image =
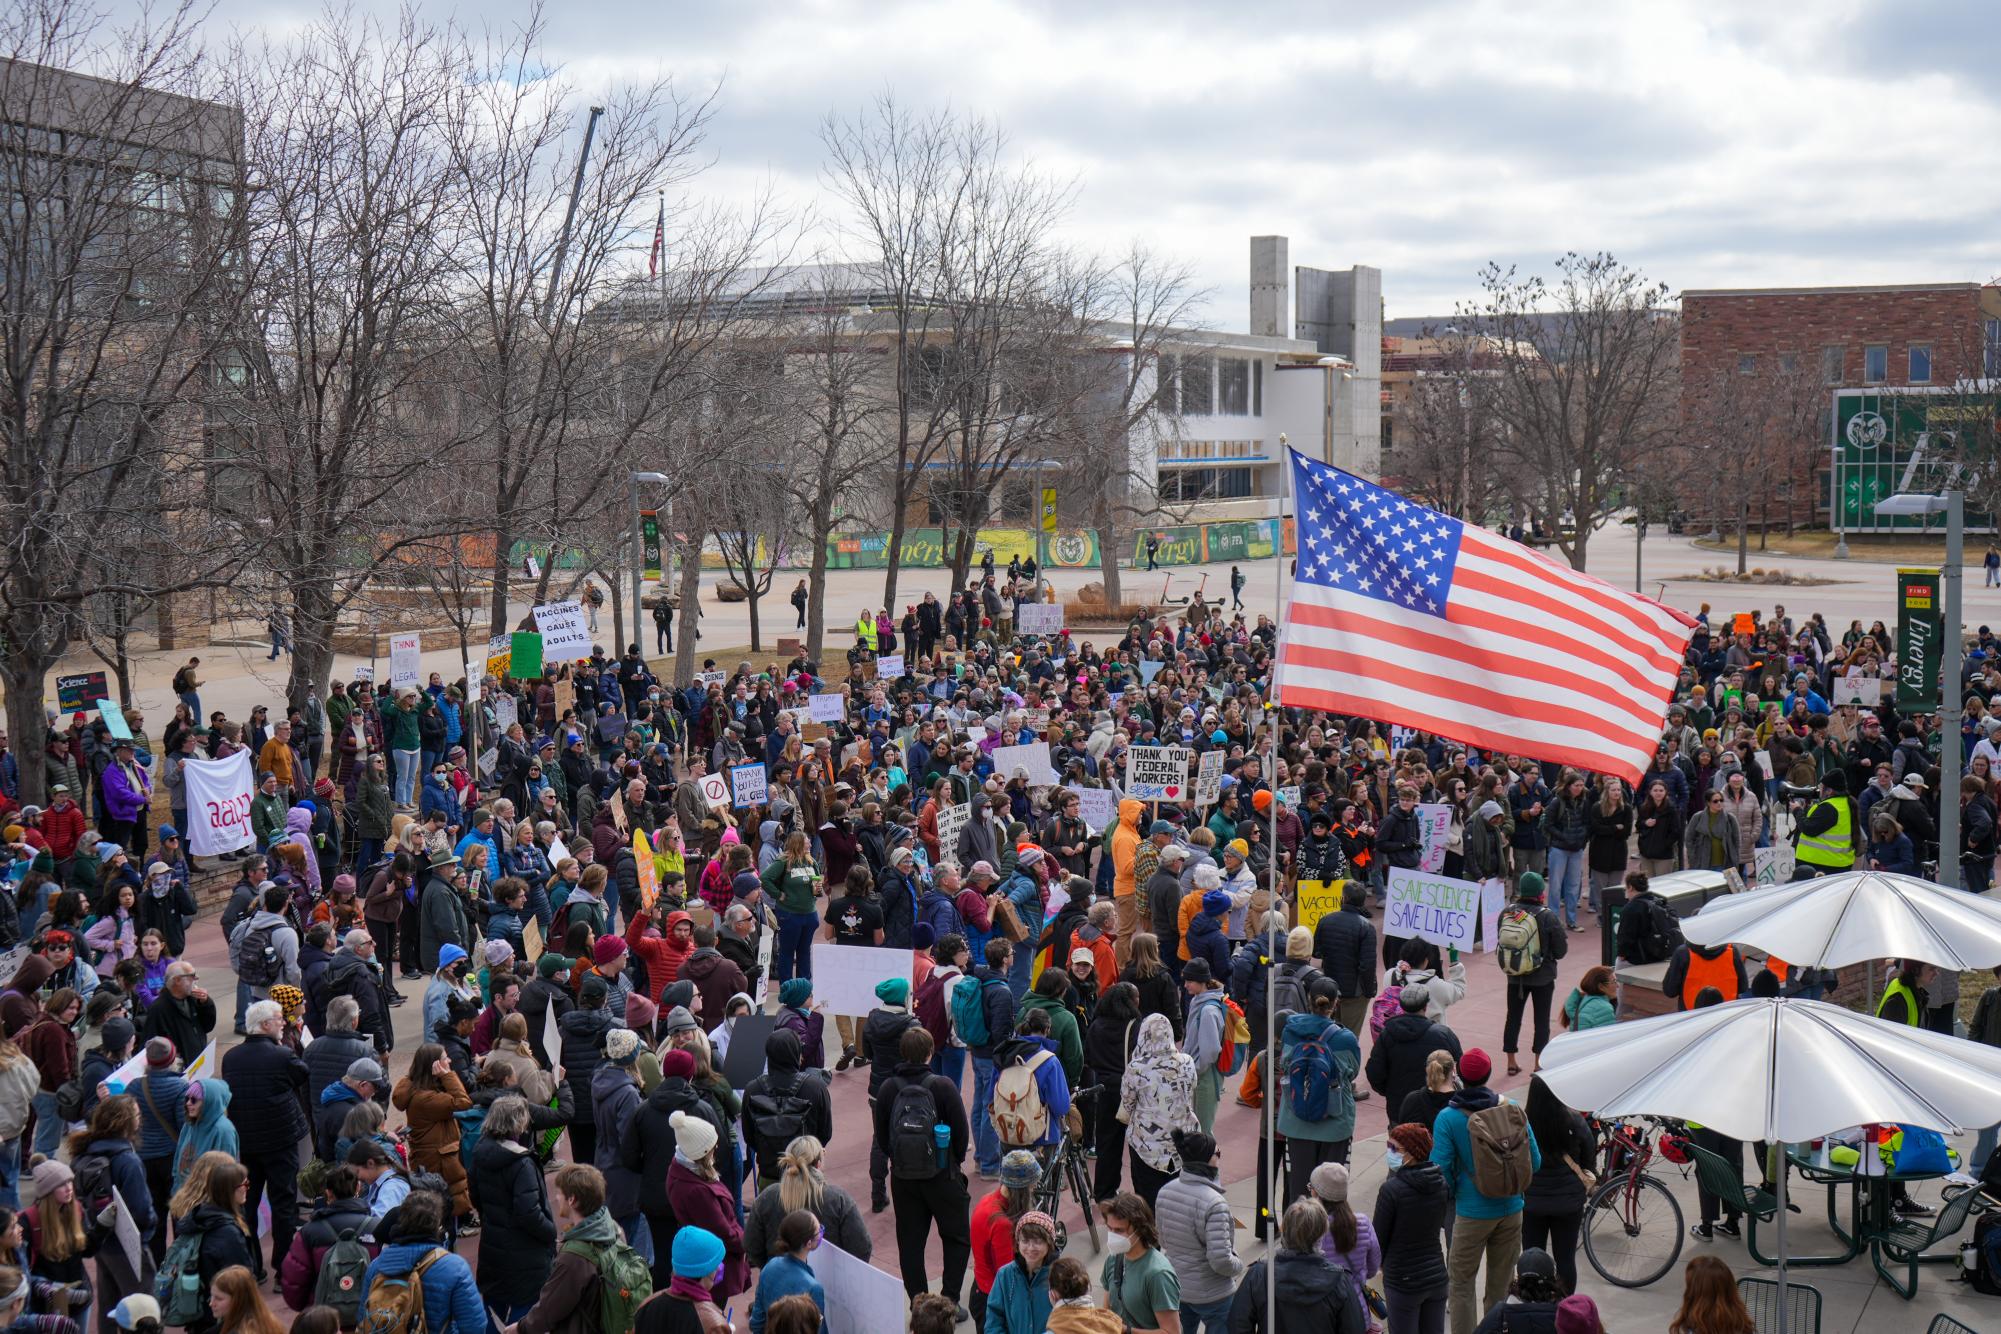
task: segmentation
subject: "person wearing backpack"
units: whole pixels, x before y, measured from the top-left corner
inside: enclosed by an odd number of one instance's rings
[[[287,1305],[297,1312],[317,1303],[333,1306],[341,1315],[344,1325],[351,1328],[358,1316],[364,1291],[359,1280],[372,1256],[360,1238],[367,1233],[370,1216],[361,1179],[354,1168],[342,1162],[328,1170],[321,1198],[282,1259],[280,1289]],[[343,1277],[351,1281],[343,1288]]]
[[[364,1272],[361,1325],[365,1328],[397,1331],[401,1334],[455,1334],[486,1329],[488,1318],[470,1265],[443,1243],[445,1218],[449,1207],[445,1197],[427,1189],[414,1192],[398,1208],[392,1237]]]
[[[1364,1072],[1371,1086],[1384,1097],[1384,1105],[1394,1116],[1411,1093],[1426,1087],[1426,1072],[1432,1052],[1448,1051],[1455,1064],[1461,1055],[1461,1043],[1449,1027],[1427,1017],[1431,993],[1428,984],[1413,982],[1405,984],[1399,992],[1400,1013],[1386,1022],[1371,1049]]]
[[[932,948],[933,965],[913,994],[913,1011],[934,1041],[933,1072],[943,1075],[962,1088],[967,1048],[954,1030],[950,1014],[950,1000],[953,989],[969,965],[970,953],[964,935],[953,933],[941,937]]]
[[[153,1275],[148,1245],[160,1221],[153,1208],[143,1165],[136,1152],[140,1129],[137,1101],[131,1096],[120,1094],[100,1101],[92,1112],[87,1125],[64,1140],[73,1171],[76,1197],[82,1207],[87,1235],[97,1239],[96,1296],[100,1312],[107,1310],[128,1294],[149,1291]],[[111,1227],[99,1221],[103,1211],[113,1203],[114,1195],[120,1196],[140,1242],[140,1268],[136,1271],[126,1262],[122,1248],[112,1241]]]
[[[300,935],[285,914],[292,900],[288,888],[268,881],[260,887],[257,910],[237,925],[230,937],[230,958],[240,981],[249,986],[253,1000],[269,999],[271,987],[282,984],[301,986],[302,974],[299,962]]]
[[[613,1277],[606,1273],[633,1254],[605,1203],[605,1179],[590,1165],[568,1164],[556,1171],[549,1190],[554,1207],[553,1222],[562,1229],[552,1264],[544,1257],[547,1276],[534,1300],[509,1328],[515,1334],[623,1334],[631,1325],[631,1312],[647,1300],[652,1291],[650,1276],[632,1274],[612,1292]],[[631,1280],[644,1277],[644,1292],[633,1289]]]
[[[1502,912],[1496,932],[1496,958],[1508,980],[1503,1045],[1509,1075],[1521,1073],[1516,1054],[1523,1013],[1532,1001],[1534,1009],[1533,1053],[1539,1068],[1539,1053],[1547,1046],[1558,962],[1567,954],[1568,934],[1558,916],[1544,904],[1545,886],[1542,876],[1527,871],[1520,876],[1515,902]]]
[[[811,1136],[824,1145],[831,1141],[833,1130],[830,1089],[824,1070],[801,1070],[801,1046],[795,1033],[776,1028],[765,1041],[766,1069],[744,1089],[743,1123],[757,1167],[757,1183],[760,1191],[779,1183],[780,1164],[791,1143],[801,1136]]]
[[[1274,965],[1278,974],[1272,985],[1276,1003],[1276,1012],[1281,1015],[1309,1012],[1310,1007],[1310,992],[1313,983],[1325,975],[1313,963],[1314,946],[1313,933],[1307,927],[1294,927],[1285,935],[1285,957]],[[1259,1012],[1263,1013],[1265,999],[1258,997]],[[1252,1026],[1255,1034],[1258,1025],[1254,1022]]]
[[[874,990],[881,1004],[865,1018],[860,1038],[869,1066],[869,1092],[871,1104],[895,1067],[902,1035],[918,1023],[908,1004],[911,988],[907,978],[891,978],[878,983]],[[881,1146],[872,1144],[869,1159],[872,1213],[881,1213],[889,1207],[887,1185],[889,1162]]]
[[[1361,1066],[1360,1040],[1332,1019],[1339,999],[1337,984],[1324,977],[1315,983],[1310,993],[1311,1012],[1290,1017],[1281,1032],[1277,1066],[1273,1073],[1279,1102],[1277,1130],[1287,1141],[1286,1199],[1297,1199],[1310,1189],[1312,1169],[1325,1161],[1347,1163],[1357,1115],[1352,1086]]]
[[[1013,954],[1012,943],[997,935],[985,942],[986,967],[976,968],[955,984],[948,1004],[954,1029],[971,1052],[975,1079],[973,1133],[976,1168],[982,1180],[996,1180],[1003,1148],[985,1109],[991,1106],[998,1073],[994,1050],[1013,1033],[1017,1008],[1007,977]]]
[[[1048,1009],[1025,1010],[1016,1024],[1015,1037],[998,1049],[995,1057],[1000,1067],[992,1103],[986,1110],[1003,1145],[1011,1148],[1053,1145],[1061,1139],[1066,1125],[1081,1137],[1081,1118],[1074,1112],[1070,1091]]]
[[[1625,962],[1646,964],[1667,962],[1683,941],[1678,920],[1665,899],[1651,891],[1649,877],[1645,871],[1633,871],[1625,877],[1625,902],[1619,917],[1616,948],[1617,958]]]
[[[1494,1066],[1485,1051],[1474,1047],[1459,1060],[1461,1087],[1434,1122],[1431,1161],[1438,1167],[1454,1202],[1455,1219],[1448,1249],[1448,1309],[1452,1334],[1472,1334],[1479,1312],[1492,1309],[1505,1298],[1511,1273],[1522,1248],[1522,1215],[1525,1193],[1542,1159],[1525,1111],[1487,1087]],[[1487,1267],[1483,1300],[1476,1306],[1475,1284],[1483,1258]]]
[[[923,1027],[913,1025],[900,1038],[898,1067],[880,1089],[874,1108],[874,1139],[891,1164],[890,1186],[901,1275],[907,1294],[913,1298],[929,1290],[924,1248],[935,1224],[943,1250],[943,1294],[952,1300],[962,1321],[971,1317],[960,1302],[971,1251],[969,1187],[963,1169],[970,1133],[962,1094],[950,1081],[929,1071],[933,1042]]]
[[[1192,1101],[1197,1120],[1204,1133],[1212,1133],[1225,1073],[1220,1067],[1229,1046],[1229,1016],[1220,986],[1214,981],[1207,958],[1191,958],[1184,966],[1181,977],[1189,998],[1181,1051],[1192,1060],[1196,1074]]]

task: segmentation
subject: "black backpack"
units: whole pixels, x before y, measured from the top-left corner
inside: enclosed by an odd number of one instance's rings
[[[781,1091],[768,1088],[750,1092],[745,1099],[744,1114],[752,1145],[759,1163],[770,1167],[769,1176],[777,1177],[777,1164],[793,1140],[806,1133],[814,1103],[799,1093],[796,1082],[791,1088]]]
[[[938,1108],[931,1092],[922,1081],[903,1084],[899,1089],[891,1105],[889,1124],[889,1153],[891,1174],[898,1179],[929,1180],[939,1176],[938,1151],[933,1127],[939,1122]]]
[[[1679,919],[1662,898],[1650,893],[1640,900],[1638,906],[1642,906],[1647,916],[1640,935],[1640,945],[1645,957],[1634,962],[1655,963],[1668,961],[1685,941]]]
[[[99,1222],[99,1215],[114,1202],[113,1186],[109,1156],[97,1153],[86,1153],[73,1161],[74,1194],[82,1209],[87,1238],[100,1243],[109,1237],[112,1229]]]
[[[282,967],[275,941],[275,926],[268,925],[251,927],[245,934],[238,948],[238,977],[244,984],[254,987],[268,987],[281,981]]]

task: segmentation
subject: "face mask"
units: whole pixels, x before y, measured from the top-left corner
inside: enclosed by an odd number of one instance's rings
[[[1123,1255],[1129,1251],[1132,1239],[1129,1235],[1108,1231],[1105,1240],[1107,1252],[1114,1255]]]
[[[1386,1164],[1389,1169],[1394,1170],[1401,1168],[1404,1164],[1404,1155],[1394,1147],[1388,1147],[1386,1151]]]

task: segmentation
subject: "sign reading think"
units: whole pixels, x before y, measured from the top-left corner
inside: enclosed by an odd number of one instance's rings
[[[1211,749],[1202,753],[1199,759],[1194,789],[1195,801],[1198,806],[1214,805],[1220,799],[1221,783],[1226,755],[1222,749]]]
[[[1479,884],[1392,866],[1388,874],[1388,895],[1382,932],[1388,937],[1421,938],[1443,947],[1472,951],[1481,908],[1482,892]]]
[[[1297,910],[1299,926],[1312,931],[1323,916],[1339,909],[1344,882],[1339,880],[1332,881],[1302,880],[1297,884]]]
[[[1421,870],[1434,873],[1442,869],[1451,822],[1451,806],[1445,803],[1422,803],[1416,808],[1422,839]]]
[[[531,612],[541,635],[543,655],[551,661],[565,661],[588,657],[592,648],[585,614],[579,602],[573,599],[534,607]]]
[[[1065,789],[1079,797],[1079,815],[1094,832],[1101,832],[1108,827],[1116,817],[1117,800],[1113,790],[1106,788],[1071,786]]]
[[[1019,635],[1059,635],[1064,627],[1064,609],[1060,603],[1023,603],[1017,611],[1016,630]]]
[[[1193,753],[1186,747],[1162,746],[1136,746],[1128,749],[1126,771],[1126,796],[1153,802],[1160,800],[1179,801],[1188,789],[1188,772]]]
[[[1939,592],[1940,576],[1936,570],[1900,569],[1897,573],[1898,622],[1896,652],[1897,670],[1895,704],[1900,712],[1934,712],[1939,706],[1940,647],[1942,632]]]
[[[417,687],[420,681],[420,636],[415,633],[392,635],[390,642],[390,683],[392,688]]]
[[[734,806],[740,809],[764,803],[768,795],[768,776],[766,766],[761,763],[749,763],[732,767],[729,772]]]

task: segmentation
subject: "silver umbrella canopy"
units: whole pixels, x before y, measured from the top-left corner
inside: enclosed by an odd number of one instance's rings
[[[2001,903],[1907,876],[1865,870],[1845,873],[1717,898],[1680,924],[1686,941],[1707,947],[1731,944],[1751,946],[1800,967],[1837,968],[1881,959],[1910,958],[1952,971],[2001,967]]]

